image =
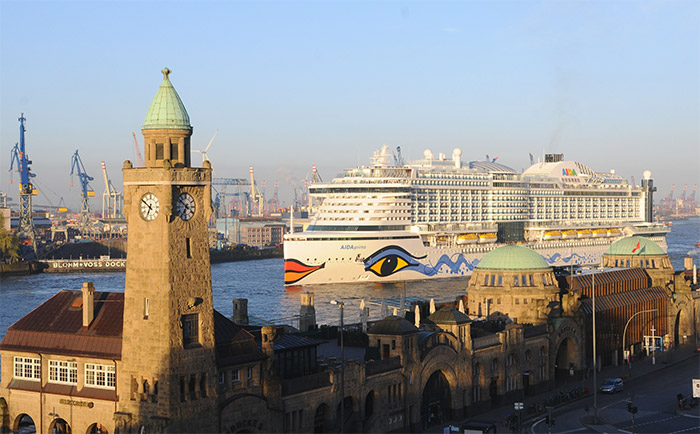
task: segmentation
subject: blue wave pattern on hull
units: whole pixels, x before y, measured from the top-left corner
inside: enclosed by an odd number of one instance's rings
[[[481,261],[476,259],[470,263],[462,254],[458,254],[452,255],[457,257],[457,259],[453,261],[448,255],[443,254],[434,266],[426,264],[420,264],[415,270],[427,276],[433,276],[439,273],[443,265],[448,266],[448,274],[463,275],[468,271],[473,271],[474,267]],[[461,269],[464,264],[467,270],[465,271]]]
[[[548,257],[544,255],[542,255],[546,262],[553,264],[560,260],[565,263],[568,263],[575,259],[586,261],[586,257],[576,254],[575,253],[567,257],[562,256],[560,253],[556,253]]]

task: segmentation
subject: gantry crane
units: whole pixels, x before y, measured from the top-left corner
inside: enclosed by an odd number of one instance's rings
[[[90,188],[89,181],[93,180],[94,178],[88,175],[77,150],[76,150],[72,157],[71,174],[70,172],[71,177],[76,173],[81,184],[81,210],[79,228],[82,234],[87,234],[89,227],[89,197],[95,197],[95,191]],[[71,180],[71,186],[74,184]]]
[[[37,250],[35,240],[35,228],[32,215],[32,196],[37,195],[37,189],[32,185],[31,178],[37,176],[30,171],[30,165],[32,161],[28,159],[25,147],[25,139],[24,135],[25,131],[24,123],[25,119],[22,113],[19,119],[20,125],[20,142],[16,143],[11,152],[11,159],[10,172],[12,172],[15,162],[17,162],[17,171],[20,175],[19,194],[19,222],[17,232],[18,236],[29,238],[36,254]]]
[[[119,218],[122,212],[122,193],[116,189],[108,177],[106,169],[106,164],[102,160],[101,165],[103,173],[105,185],[105,190],[103,194],[102,207],[102,218]]]
[[[250,185],[249,181],[245,179],[235,178],[223,178],[217,177],[212,179],[212,188],[214,189],[216,194],[211,195],[214,199],[213,206],[216,210],[215,215],[219,216],[221,204],[224,205],[226,216],[228,216],[228,207],[226,206],[227,186],[237,186],[239,190],[235,193],[229,193],[229,195],[238,196],[240,199],[242,196],[245,204],[245,210],[239,210],[239,215],[245,214],[246,215],[250,215],[251,211],[249,196],[247,192],[243,192],[241,187]],[[214,185],[221,186],[220,191],[216,191]]]

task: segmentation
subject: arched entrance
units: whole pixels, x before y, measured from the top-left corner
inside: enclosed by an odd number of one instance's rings
[[[71,428],[67,421],[61,418],[57,418],[52,421],[49,427],[49,432],[53,434],[71,434],[72,432]]]
[[[572,373],[582,368],[579,365],[579,349],[575,340],[571,337],[567,337],[560,342],[556,355],[554,370],[555,381],[558,383],[574,379]]]
[[[327,422],[330,415],[330,409],[328,405],[323,402],[316,410],[314,418],[314,433],[323,433],[327,432]]]
[[[423,390],[421,410],[421,420],[423,420],[426,428],[433,425],[441,424],[441,422],[451,417],[451,410],[450,386],[444,373],[440,370],[433,373],[429,378]]]
[[[90,425],[87,431],[87,434],[108,434],[107,428],[98,423],[93,423],[95,424]]]
[[[25,414],[20,414],[15,420],[13,428],[13,433],[26,434],[36,434],[36,428],[35,424],[33,420],[29,415]]]
[[[338,428],[341,428],[341,422],[344,429],[340,432],[354,432],[353,421],[354,416],[353,411],[354,407],[353,402],[353,398],[350,396],[346,396],[342,402],[343,406],[343,415],[344,421],[341,421],[341,404],[339,403],[337,407],[336,415],[336,419]]]
[[[675,318],[674,327],[674,346],[678,346],[683,344],[688,343],[688,338],[692,333],[690,326],[689,316],[686,310],[680,308]]]
[[[364,409],[364,423],[367,424],[374,414],[374,408],[375,394],[373,389],[366,395]]]

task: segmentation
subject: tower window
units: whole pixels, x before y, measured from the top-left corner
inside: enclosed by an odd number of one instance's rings
[[[148,319],[149,315],[149,298],[144,298],[144,319]]]
[[[156,146],[156,155],[155,155],[157,160],[161,160],[164,159],[164,145],[161,143],[156,143],[155,148]]]
[[[171,143],[170,148],[171,146],[171,160],[177,160],[178,158],[178,144],[176,143]]]
[[[185,239],[186,243],[186,257],[188,258],[192,258],[191,251],[191,241],[190,237]]]
[[[198,318],[198,314],[188,314],[182,316],[183,340],[183,345],[185,348],[197,345],[199,344]]]

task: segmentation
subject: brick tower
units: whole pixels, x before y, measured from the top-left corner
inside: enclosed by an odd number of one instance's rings
[[[190,139],[192,128],[184,106],[168,77],[171,70],[162,69],[163,81],[148,110],[142,131],[145,145],[145,168],[136,168],[128,161],[124,163],[124,210],[129,230],[128,257],[125,286],[124,323],[119,389],[118,427],[137,430],[144,426],[147,432],[210,432],[216,430],[216,372],[213,310],[207,224],[211,213],[211,165],[206,160],[201,168],[190,167]]]

